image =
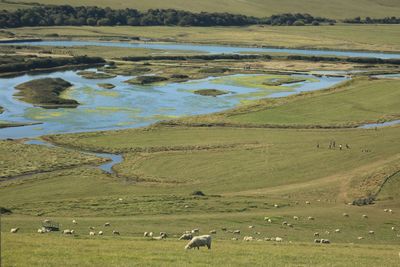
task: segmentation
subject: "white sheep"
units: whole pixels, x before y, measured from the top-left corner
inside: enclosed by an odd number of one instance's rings
[[[343,213],[344,218],[345,217],[349,217],[350,216],[346,213]]]
[[[109,227],[111,224],[108,222],[107,221],[104,225],[105,227]]]
[[[247,242],[255,240],[254,239],[254,237],[250,236],[245,236],[243,239],[243,241],[247,241]]]
[[[319,235],[319,232],[315,232],[314,235],[314,237],[319,237],[320,233]]]
[[[90,231],[89,234],[91,236],[95,236],[96,234],[94,231]]]
[[[361,216],[365,219],[369,217],[368,216],[364,214]]]
[[[44,229],[38,229],[37,232],[42,234],[46,232],[45,231]]]
[[[99,230],[98,235],[103,235],[103,231],[100,231]]]
[[[372,230],[368,232],[368,234],[373,235],[374,234],[374,230],[373,232]]]
[[[360,236],[361,237],[356,238],[359,240],[363,240],[364,238]]]
[[[189,242],[185,247],[185,249],[189,249],[202,247],[203,246],[207,246],[208,249],[211,249],[211,243],[212,239],[210,235],[201,235],[203,236],[199,236],[195,237],[191,240]]]
[[[191,240],[193,237],[193,235],[191,234],[185,233],[178,239],[181,240]]]
[[[67,235],[72,235],[74,232],[74,230],[66,229],[62,231],[62,234]]]
[[[342,231],[339,229],[335,229],[335,233],[340,233]]]
[[[312,203],[309,201],[304,202],[308,205],[310,205]]]
[[[199,233],[199,229],[193,229],[192,228],[191,233],[195,234],[193,233]]]
[[[284,239],[280,237],[276,237],[275,240],[277,242],[282,242],[283,240]]]
[[[77,224],[77,221],[76,220],[72,220],[73,225],[74,224]]]
[[[326,244],[330,244],[330,240],[326,239],[321,239],[321,243]]]
[[[294,221],[295,220],[299,220],[299,217],[297,216],[293,216]]]
[[[120,232],[115,230],[114,229],[112,233],[115,235],[120,235]]]
[[[394,226],[392,227],[391,228],[392,231],[396,231],[396,229]]]
[[[216,234],[218,232],[216,230],[212,230],[208,233],[212,234]]]
[[[284,221],[283,223],[282,221],[282,225],[287,225],[288,224],[287,221]]]
[[[19,228],[12,228],[10,231],[10,233],[17,233],[19,230]]]
[[[247,227],[250,229],[253,229],[254,227],[255,226],[251,225]]]
[[[242,232],[239,230],[234,230],[233,233],[236,234],[240,234]]]
[[[310,216],[306,219],[310,220],[314,220],[315,218],[311,216]]]

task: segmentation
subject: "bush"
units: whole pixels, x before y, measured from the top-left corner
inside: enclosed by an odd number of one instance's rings
[[[0,207],[0,214],[3,215],[7,214],[11,214],[13,212],[11,210],[4,207]]]
[[[294,26],[305,26],[305,25],[304,21],[300,20],[298,20],[294,22],[293,25]]]
[[[198,196],[205,196],[205,194],[201,191],[198,190],[193,192],[192,191],[191,195]]]

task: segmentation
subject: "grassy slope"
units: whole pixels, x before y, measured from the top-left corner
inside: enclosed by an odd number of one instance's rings
[[[340,0],[333,0],[329,1],[319,0],[302,0],[298,1],[288,0],[282,0],[278,1],[272,0],[224,0],[218,1],[206,0],[202,1],[172,0],[168,1],[150,0],[145,1],[135,0],[123,1],[125,0],[87,0],[83,1],[73,0],[38,0],[34,2],[53,4],[67,4],[79,6],[82,5],[95,5],[105,7],[109,6],[115,8],[135,8],[145,10],[152,8],[169,8],[182,9],[197,12],[205,11],[214,12],[226,12],[250,15],[262,17],[274,14],[292,12],[309,13],[315,15],[341,19],[350,17],[363,16],[381,17],[398,15],[400,11],[400,4],[395,0],[356,0],[352,1]],[[0,8],[12,8],[12,5],[7,4]],[[27,1],[21,0],[22,3]]]
[[[400,80],[360,80],[348,87],[346,90],[335,93],[332,92],[324,95],[303,98],[299,98],[288,104],[275,107],[268,107],[263,110],[230,116],[227,121],[248,123],[265,124],[283,124],[287,125],[298,124],[306,124],[329,125],[335,124],[342,125],[353,123],[374,122],[386,118],[391,119],[400,117],[400,111],[398,105],[398,100],[400,97],[400,91],[397,89],[400,84]]]
[[[102,160],[93,156],[81,154],[74,151],[69,151],[62,149],[52,149],[41,146],[31,146],[22,144],[12,141],[0,141],[0,166],[0,178],[19,175],[27,173],[32,173],[71,167],[79,165],[100,163]]]
[[[298,48],[310,47],[320,49],[325,48],[347,50],[400,51],[400,38],[397,33],[400,27],[399,25],[340,25],[336,26],[302,27],[259,27],[255,26],[247,27],[214,27],[210,28],[194,27],[131,27],[127,26],[113,27],[41,27],[13,29],[12,32],[22,35],[33,35],[39,37],[46,34],[57,33],[63,36],[89,37],[110,36],[136,36],[181,42],[217,43],[222,44],[253,45],[259,45]]]

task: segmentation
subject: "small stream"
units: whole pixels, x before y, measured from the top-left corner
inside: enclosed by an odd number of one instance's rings
[[[77,151],[83,153],[90,155],[94,155],[100,158],[103,158],[109,160],[109,161],[105,163],[98,166],[98,168],[105,172],[110,174],[114,174],[114,172],[112,169],[113,166],[122,162],[124,160],[123,159],[122,155],[116,154],[102,153],[98,153],[90,152],[82,150],[67,148],[59,146],[57,146],[48,142],[41,140],[33,139],[29,140],[23,143],[25,144],[32,145],[37,145],[49,147],[57,147],[65,149]]]

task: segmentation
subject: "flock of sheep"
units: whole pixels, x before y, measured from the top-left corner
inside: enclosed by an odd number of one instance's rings
[[[193,230],[186,231],[177,239],[182,240],[187,240],[189,241],[184,249],[188,249],[204,247],[211,249],[211,243],[212,239],[211,235],[215,235],[218,230],[211,230],[208,235],[199,235],[200,231],[199,229],[191,229]],[[268,241],[283,242],[283,238],[279,237],[272,237],[258,238],[251,236],[244,236],[242,241]],[[165,232],[160,232],[158,236],[154,236],[154,232],[144,232],[143,237],[155,240],[162,240],[167,238],[168,234]],[[329,244],[332,242],[328,239],[320,239],[320,233],[315,231],[314,236],[314,243],[323,244]],[[102,231],[95,232],[95,227],[89,227],[89,235],[93,236],[97,235],[101,236],[105,233]],[[241,234],[241,230],[229,230],[226,228],[220,228],[223,231],[237,236]],[[74,235],[75,231],[71,229],[66,229],[60,232],[65,235]],[[52,231],[44,227],[37,230],[38,233],[46,233]],[[293,224],[283,221],[281,226],[289,227],[293,227]],[[268,217],[264,217],[264,221],[271,223],[276,219]],[[19,232],[19,228],[12,228],[10,232],[15,233]],[[120,235],[119,231],[113,229],[112,234],[115,235]],[[384,212],[393,213],[393,210],[389,209],[384,209]],[[109,227],[112,225],[108,222],[106,222],[103,227]],[[293,220],[297,221],[301,218],[297,216],[293,216]],[[340,233],[341,229],[334,229],[334,233]],[[368,235],[375,235],[374,231],[368,231]],[[309,216],[306,220],[315,220],[314,217]],[[350,217],[348,213],[343,213],[343,217]],[[367,215],[363,214],[362,219],[368,219]],[[398,231],[394,226],[390,228],[393,231]],[[256,227],[250,224],[249,229],[253,229]],[[77,220],[72,220],[72,224],[77,224]],[[360,236],[356,239],[360,240],[364,239],[364,237]],[[325,231],[324,234],[329,235],[330,231]],[[261,235],[261,232],[253,232],[257,235]],[[49,223],[49,220],[44,220],[43,223]],[[233,237],[232,240],[240,240],[236,237]],[[305,204],[309,204],[308,200]]]

